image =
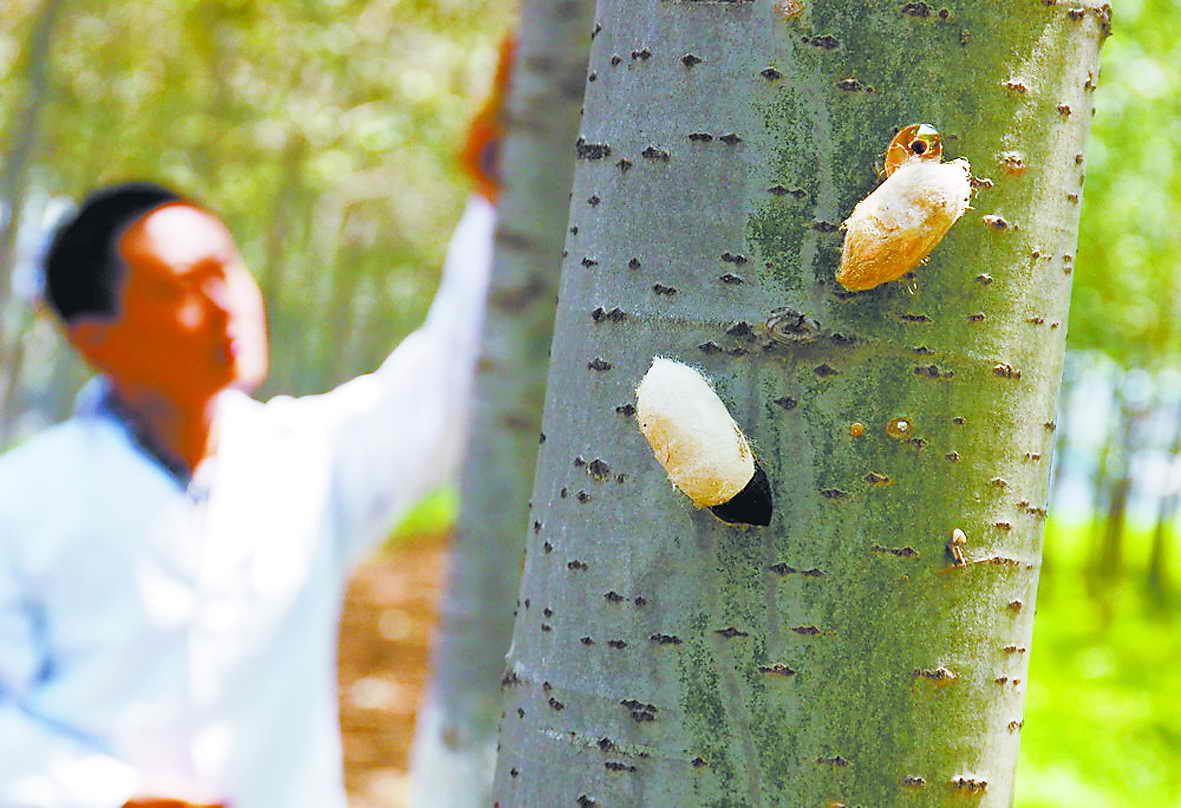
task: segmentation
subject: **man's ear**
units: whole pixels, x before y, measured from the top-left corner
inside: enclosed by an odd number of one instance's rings
[[[82,315],[75,318],[65,326],[66,337],[69,342],[87,362],[100,368],[104,366],[110,344],[109,335],[111,324],[109,319]]]

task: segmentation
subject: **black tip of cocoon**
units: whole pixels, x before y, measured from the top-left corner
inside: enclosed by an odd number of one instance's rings
[[[708,508],[712,513],[724,522],[735,524],[746,524],[762,526],[769,525],[773,508],[769,481],[761,465],[756,462],[753,476],[744,488],[727,502]]]

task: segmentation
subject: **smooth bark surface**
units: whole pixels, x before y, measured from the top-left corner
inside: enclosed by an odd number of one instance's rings
[[[1098,49],[1109,22],[1104,8],[1015,0],[941,7],[919,2],[600,0],[575,186],[525,569],[508,670],[495,796],[500,808],[706,806],[1009,806],[1019,743],[1050,457]],[[897,128],[925,121],[944,133],[945,159],[964,157],[987,182],[914,280],[851,295],[834,284],[842,237],[837,226],[877,183],[874,167]],[[672,489],[635,424],[633,390],[656,354],[691,363],[711,377],[770,478],[776,510],[766,529],[728,526]],[[966,534],[965,565],[956,567],[946,544],[957,527]]]
[[[0,365],[3,369],[0,379],[0,448],[7,445],[18,414],[17,407],[27,347],[24,342],[32,325],[33,315],[26,301],[11,301],[13,271],[16,261],[17,245],[28,195],[29,177],[39,139],[42,114],[50,96],[50,49],[54,28],[65,0],[46,0],[39,11],[27,46],[26,87],[24,100],[9,131],[11,141],[5,157],[5,164],[0,180]]]
[[[28,178],[39,137],[42,114],[49,99],[50,46],[55,25],[64,0],[46,0],[38,14],[28,44],[25,98],[10,129],[10,145],[5,156],[5,165],[0,181],[0,198],[7,208],[7,215],[0,223],[0,306],[6,305],[11,289],[11,276],[16,240],[20,227]]]
[[[1177,490],[1173,489],[1159,499],[1157,506],[1157,514],[1154,527],[1147,571],[1147,587],[1151,598],[1156,605],[1163,606],[1167,604],[1170,598],[1170,587],[1168,578],[1169,554],[1169,545],[1173,538],[1173,526],[1181,496]],[[1173,414],[1174,432],[1168,448],[1168,468],[1174,468],[1181,453],[1181,405],[1177,405]]]
[[[502,708],[499,682],[511,636],[542,411],[575,149],[594,0],[525,0],[522,9],[501,168],[506,183],[499,201],[494,263],[476,382],[469,445],[461,486],[461,510],[452,543],[432,663],[433,677],[418,720],[412,766],[413,804],[443,808],[488,807],[495,762],[496,731]]]

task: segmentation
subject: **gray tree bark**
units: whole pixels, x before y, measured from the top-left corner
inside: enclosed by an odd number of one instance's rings
[[[1095,558],[1096,576],[1102,580],[1121,576],[1123,563],[1123,548],[1127,518],[1127,509],[1133,486],[1133,454],[1135,447],[1134,436],[1143,413],[1127,396],[1120,394],[1119,428],[1115,436],[1117,444],[1113,449],[1116,459],[1116,468],[1110,484],[1103,527]]]
[[[505,677],[506,708],[494,796],[500,808],[667,806],[1009,806],[1017,757],[1084,162],[1099,46],[1109,26],[1106,7],[1013,0],[955,6],[845,0],[599,0],[582,136],[606,158],[578,163],[556,330],[519,611]],[[946,158],[966,157],[988,182],[917,275],[917,292],[898,282],[853,295],[833,283],[842,243],[837,226],[878,183],[873,167],[898,128],[925,121],[943,132]],[[769,528],[728,526],[672,489],[635,424],[633,391],[656,354],[702,367],[746,434],[771,482],[775,509]],[[947,543],[956,528],[967,533],[963,565],[955,564]]]
[[[1173,525],[1176,518],[1181,497],[1176,490],[1171,490],[1157,502],[1157,514],[1154,526],[1146,578],[1148,593],[1153,603],[1159,607],[1167,606],[1170,599],[1170,585],[1168,572],[1169,560],[1169,546],[1174,534]],[[1169,467],[1174,467],[1181,454],[1181,402],[1175,407],[1173,415],[1174,431],[1168,447]]]
[[[0,183],[0,197],[8,208],[7,215],[0,224],[0,307],[5,305],[11,290],[11,275],[16,239],[20,226],[27,181],[40,131],[42,113],[49,98],[50,47],[53,30],[64,0],[46,0],[38,13],[27,47],[26,89],[24,102],[10,127],[11,144],[5,159],[5,166]]]
[[[26,80],[25,98],[9,128],[10,143],[0,184],[0,278],[0,366],[4,370],[0,382],[0,448],[7,444],[16,420],[26,346],[23,344],[32,326],[34,314],[25,301],[14,303],[10,300],[18,237],[20,233],[26,204],[30,172],[39,139],[42,114],[50,96],[50,49],[54,28],[65,0],[45,0],[37,14],[26,48]]]
[[[24,336],[27,329],[21,328],[13,342],[11,348],[4,356],[4,374],[3,381],[0,385],[0,448],[7,447],[13,436],[13,431],[19,412],[19,391],[24,369],[25,347]]]
[[[468,454],[461,483],[461,510],[452,543],[432,662],[433,678],[419,716],[412,762],[412,804],[445,808],[488,807],[496,756],[496,731],[502,708],[499,681],[511,637],[543,403],[564,234],[593,12],[593,0],[524,0],[522,7],[501,164],[504,186],[499,200],[494,262],[475,388]]]

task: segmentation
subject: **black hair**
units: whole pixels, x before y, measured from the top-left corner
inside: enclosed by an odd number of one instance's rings
[[[181,196],[165,187],[147,182],[129,182],[103,188],[91,193],[73,214],[56,231],[45,258],[45,300],[66,324],[81,315],[114,316],[117,312],[118,285],[122,278],[124,266],[117,249],[118,238],[139,218],[150,211],[170,202],[183,201]]]

